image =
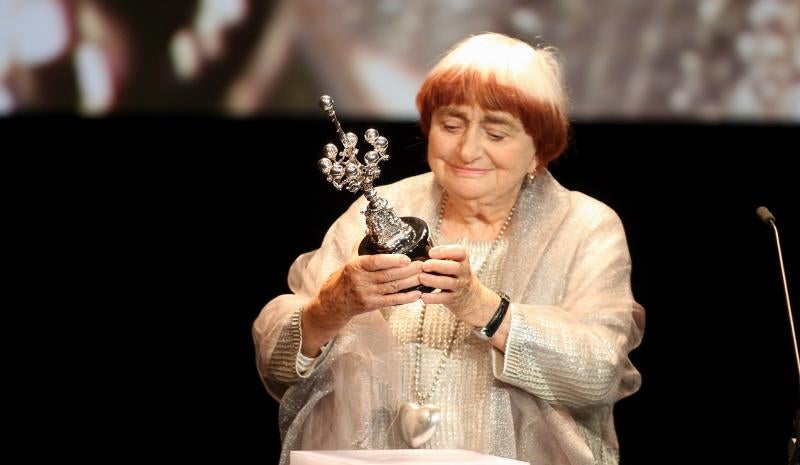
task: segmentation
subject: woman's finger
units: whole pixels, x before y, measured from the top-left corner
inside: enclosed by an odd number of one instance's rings
[[[377,271],[406,266],[411,263],[411,259],[407,256],[402,254],[378,254],[374,255],[367,255],[361,256],[356,259],[359,266],[366,271]]]
[[[376,283],[387,283],[415,276],[422,272],[423,262],[419,261],[413,261],[406,266],[384,269],[379,271],[373,272],[372,280]]]
[[[438,292],[436,293],[424,293],[421,295],[421,299],[424,303],[429,304],[446,304],[450,302],[453,298],[453,294],[450,292]]]
[[[405,293],[397,293],[380,296],[375,301],[378,308],[407,304],[414,302],[419,299],[423,294],[417,290],[407,292]]]
[[[437,289],[441,289],[444,291],[454,291],[458,283],[458,279],[451,276],[434,275],[434,274],[423,273],[419,275],[419,280],[420,284]]]
[[[466,250],[463,246],[454,244],[448,244],[434,247],[429,250],[429,257],[433,259],[439,259],[452,260],[461,262],[466,260],[468,256]]]
[[[415,274],[415,275],[402,279],[380,284],[375,287],[375,293],[381,295],[394,294],[410,288],[415,287],[420,284],[420,274]]]
[[[440,274],[445,275],[457,275],[461,268],[462,264],[463,263],[451,260],[430,259],[423,262],[422,269],[423,272]]]

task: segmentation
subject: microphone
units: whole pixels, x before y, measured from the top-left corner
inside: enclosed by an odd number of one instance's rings
[[[791,332],[795,358],[799,376],[800,374],[800,354],[798,351],[798,345],[789,294],[780,242],[779,234],[774,215],[764,206],[759,206],[756,210],[756,214],[767,226],[771,226],[774,232],[776,244],[787,309]],[[796,431],[796,437],[791,439],[789,445],[789,465],[800,465],[800,409],[795,414],[794,424]]]
[[[756,212],[759,217],[765,224],[769,226],[770,224],[775,223],[775,218],[773,214],[769,211],[767,207],[761,206],[756,209]]]

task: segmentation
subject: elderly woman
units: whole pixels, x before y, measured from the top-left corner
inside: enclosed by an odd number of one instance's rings
[[[291,294],[278,296],[267,304],[253,326],[258,368],[269,393],[281,402],[282,464],[287,462],[290,449],[394,448],[461,448],[543,464],[617,464],[618,446],[613,423],[613,404],[639,389],[640,377],[627,355],[641,342],[644,310],[633,299],[630,284],[631,265],[623,227],[613,209],[581,193],[567,190],[556,181],[546,168],[566,147],[569,126],[559,64],[552,52],[496,33],[473,36],[454,47],[429,73],[417,96],[422,128],[428,139],[427,156],[431,171],[378,189],[401,216],[419,216],[432,227],[435,244],[427,261],[413,261],[400,254],[357,256],[353,250],[363,236],[362,200],[357,202],[331,226],[319,249],[300,256],[288,271]],[[435,292],[403,291],[421,284]]]

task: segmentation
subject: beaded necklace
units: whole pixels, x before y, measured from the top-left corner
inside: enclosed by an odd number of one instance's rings
[[[414,448],[420,447],[432,437],[441,419],[441,409],[433,404],[427,403],[427,401],[435,391],[453,348],[456,337],[463,322],[458,320],[451,332],[450,339],[435,373],[434,378],[426,394],[421,391],[419,385],[421,374],[422,358],[421,347],[423,343],[423,330],[427,304],[423,304],[417,329],[417,341],[415,348],[414,391],[416,402],[407,402],[402,405],[400,411],[400,420],[401,434],[408,445]],[[479,277],[489,259],[502,240],[516,209],[516,201],[505,220],[497,236],[492,243],[483,261],[474,274]],[[441,237],[441,227],[448,198],[446,190],[442,197],[435,233],[437,238]]]

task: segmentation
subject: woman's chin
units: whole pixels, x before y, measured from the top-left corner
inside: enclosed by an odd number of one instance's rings
[[[445,188],[451,198],[456,198],[460,200],[477,200],[482,199],[488,196],[491,190],[477,186],[472,186],[467,183],[457,181],[457,182],[446,185]]]

